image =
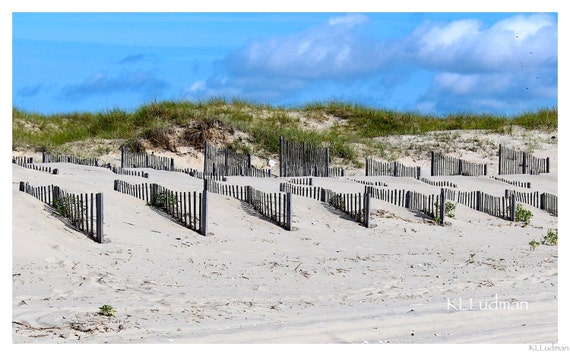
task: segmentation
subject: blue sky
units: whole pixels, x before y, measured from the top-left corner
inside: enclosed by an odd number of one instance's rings
[[[299,105],[319,101],[337,100],[374,107],[445,115],[456,112],[514,114],[558,105],[558,14],[554,12],[405,12],[354,11],[314,12],[78,12],[72,13],[12,12],[12,104],[22,109],[44,113],[80,111],[98,111],[118,108],[129,111],[151,101],[174,100],[205,100],[212,97],[234,98],[276,105]]]

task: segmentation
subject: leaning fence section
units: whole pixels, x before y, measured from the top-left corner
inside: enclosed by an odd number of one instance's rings
[[[280,177],[308,176],[328,177],[330,173],[337,174],[341,172],[330,171],[329,166],[329,149],[309,144],[305,142],[292,142],[287,140],[282,136],[280,136],[280,151],[279,155],[280,163]]]
[[[369,196],[372,198],[384,201],[394,205],[406,208],[413,211],[417,211],[425,214],[442,224],[444,223],[445,215],[445,210],[446,198],[445,191],[443,188],[440,194],[434,194],[428,195],[404,189],[384,189],[366,186],[364,191],[371,195]]]
[[[365,163],[365,176],[382,176],[405,177],[410,177],[414,178],[419,179],[421,174],[421,168],[418,166],[412,167],[406,166],[399,162],[384,162],[376,161],[370,158],[366,158]]]
[[[472,191],[470,192],[457,192],[457,203],[464,205],[472,209],[506,220],[515,221],[516,198],[515,195],[495,196],[479,191]]]
[[[251,205],[254,209],[262,215],[268,218],[274,223],[283,228],[290,231],[292,228],[291,205],[291,193],[268,193],[257,190],[250,186],[231,185],[214,181],[209,179],[204,179],[204,189],[213,193],[232,197],[246,203]]]
[[[70,222],[70,224],[80,231],[84,233],[98,243],[103,243],[103,193],[91,193],[77,194],[69,193],[54,185],[35,187],[26,182],[20,182],[19,189],[22,192],[28,193],[54,209],[57,213]]]
[[[314,199],[326,203],[343,212],[359,223],[360,223],[366,227],[370,227],[370,196],[366,193],[337,193],[329,189],[315,186],[299,185],[288,183],[280,183],[279,191]]]
[[[532,192],[520,192],[513,190],[505,190],[505,196],[508,197],[513,196],[517,202],[532,206],[538,209],[544,210],[555,216],[558,216],[557,207],[558,207],[557,200],[557,196],[549,193],[539,193],[538,191]]]
[[[539,158],[535,157],[529,153],[512,149],[499,145],[499,160],[498,173],[499,175],[510,174],[527,174],[536,175],[542,173],[550,173],[549,157],[545,158]]]
[[[431,176],[445,176],[452,175],[475,176],[487,175],[487,164],[482,164],[472,163],[465,160],[442,155],[432,151],[431,154]]]
[[[457,186],[455,183],[447,181],[438,181],[430,180],[426,178],[422,177],[421,179],[420,177],[420,181],[427,184],[439,187],[447,187],[456,188]]]
[[[201,192],[194,191],[186,192],[180,192],[171,190],[154,183],[131,184],[120,180],[114,180],[114,190],[118,192],[130,195],[145,201],[148,205],[152,206],[166,213],[180,224],[202,235],[207,235],[207,191]]]

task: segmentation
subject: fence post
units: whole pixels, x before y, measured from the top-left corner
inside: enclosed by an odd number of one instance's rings
[[[434,176],[434,165],[435,161],[434,163],[435,156],[434,151],[431,151],[431,176]]]
[[[461,159],[459,159],[458,164],[458,175],[462,176],[463,174],[463,160]]]
[[[369,172],[369,158],[365,158],[365,176],[369,176],[370,175]]]
[[[364,195],[364,224],[366,228],[369,228],[370,226],[370,194],[366,193]]]
[[[515,194],[512,194],[510,197],[511,204],[510,205],[511,220],[514,221],[516,220],[516,198]]]
[[[488,172],[487,168],[487,164],[484,164],[484,168],[483,166],[484,170],[484,175],[487,176],[487,172]]]
[[[96,242],[101,243],[103,243],[103,194],[101,193],[97,193],[95,197],[96,201],[96,232],[97,230]]]
[[[549,165],[550,167],[549,161],[549,157],[546,157],[546,173],[549,173],[550,172]]]
[[[25,190],[25,182],[21,182],[23,181],[19,182],[19,191],[24,192]]]
[[[124,145],[122,146],[121,147],[121,168],[124,168],[124,161],[125,149]]]
[[[410,209],[411,203],[411,191],[406,191],[405,198],[405,208]]]
[[[417,171],[416,178],[419,180],[421,177],[421,167],[419,166],[416,167]]]
[[[440,225],[444,225],[445,211],[445,207],[446,203],[445,198],[445,192],[444,188],[441,188],[440,197],[440,207],[439,209]]]
[[[329,149],[328,146],[325,150],[325,170],[324,175],[325,177],[329,177],[329,164],[330,156]]]
[[[326,192],[325,188],[322,188],[321,186],[320,191],[320,201],[322,202],[326,202]]]
[[[208,191],[203,189],[201,202],[200,217],[200,229],[199,233],[204,236],[208,235],[207,234],[207,229],[208,203],[207,205],[208,197]]]
[[[498,171],[498,175],[501,175],[502,173],[501,165],[502,161],[502,144],[499,144],[499,155],[498,153],[499,158]]]
[[[287,192],[286,195],[286,202],[287,220],[286,218],[287,224],[287,230],[290,231],[292,230],[292,213],[291,208],[292,204],[291,200],[292,198],[292,194],[289,192]]]
[[[477,191],[476,194],[476,209],[477,211],[481,211],[481,191]]]
[[[522,152],[522,174],[526,174],[527,172],[527,154],[526,152]]]
[[[252,190],[252,186],[247,186],[246,189],[246,201],[248,204],[252,204],[252,194],[253,194]]]

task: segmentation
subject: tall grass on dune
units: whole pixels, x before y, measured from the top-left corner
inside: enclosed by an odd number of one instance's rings
[[[26,148],[38,151],[51,150],[67,143],[91,139],[109,139],[132,143],[140,139],[154,140],[156,145],[171,145],[165,137],[176,128],[185,128],[192,133],[200,132],[202,141],[207,137],[203,131],[216,127],[229,133],[240,132],[246,135],[247,146],[244,142],[233,146],[255,151],[260,150],[273,155],[279,151],[279,135],[289,140],[330,147],[331,156],[353,163],[358,159],[353,143],[366,143],[370,138],[391,135],[420,134],[432,131],[465,130],[489,130],[495,132],[506,132],[515,125],[534,130],[556,131],[558,126],[558,115],[557,108],[544,109],[511,117],[498,115],[458,113],[440,117],[412,112],[403,112],[372,108],[360,105],[335,101],[311,103],[300,107],[277,107],[265,104],[257,104],[238,99],[228,101],[221,98],[213,98],[202,102],[175,101],[150,102],[131,112],[116,109],[93,113],[75,112],[46,115],[30,112],[14,107],[12,111],[12,149]],[[331,117],[336,118],[337,124],[318,129],[317,124]],[[162,147],[169,150],[174,147]]]

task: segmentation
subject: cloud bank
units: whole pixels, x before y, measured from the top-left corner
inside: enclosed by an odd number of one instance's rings
[[[373,23],[370,17],[361,14],[331,17],[325,24],[286,36],[251,39],[248,43],[232,52],[217,63],[218,73],[190,84],[185,91],[186,98],[201,98],[211,96],[239,97],[260,101],[286,101],[296,97],[309,97],[323,87],[329,87],[336,83],[336,96],[351,97],[343,88],[354,88],[357,82],[361,88],[366,88],[366,97],[388,107],[389,101],[383,102],[383,97],[393,99],[393,93],[400,92],[418,72],[430,73],[430,81],[425,90],[408,99],[407,108],[440,112],[467,111],[524,110],[525,105],[557,98],[557,71],[558,59],[557,18],[550,14],[529,14],[513,16],[486,27],[479,20],[469,19],[446,22],[424,22],[403,39],[381,40],[373,34],[383,32],[383,23]],[[356,91],[351,95],[355,99],[364,93]]]

